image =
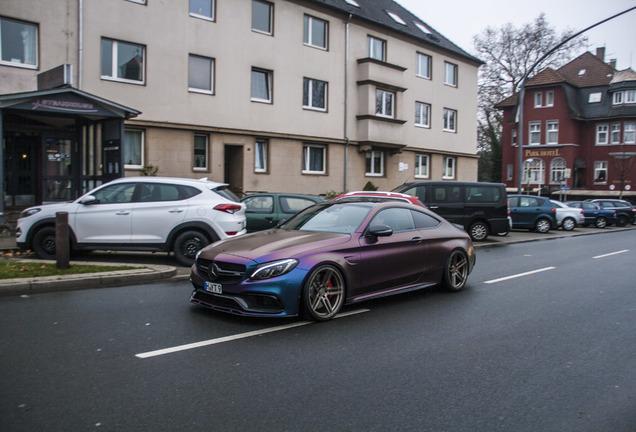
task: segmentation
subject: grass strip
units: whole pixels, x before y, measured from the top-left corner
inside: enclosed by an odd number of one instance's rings
[[[68,269],[58,269],[56,264],[41,263],[33,262],[23,262],[7,260],[2,260],[0,263],[0,279],[6,279],[34,277],[53,276],[72,275],[90,273],[108,272],[122,270],[132,270],[139,267],[123,266],[84,265],[70,265]]]

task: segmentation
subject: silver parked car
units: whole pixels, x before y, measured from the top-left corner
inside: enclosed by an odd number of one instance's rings
[[[585,218],[583,210],[570,207],[562,202],[551,200],[551,201],[556,207],[556,212],[557,226],[561,228],[566,231],[570,231],[574,229],[577,225],[585,225]]]

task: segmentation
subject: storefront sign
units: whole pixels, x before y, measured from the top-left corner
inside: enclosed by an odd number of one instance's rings
[[[525,152],[525,158],[540,157],[561,157],[559,149],[549,149],[538,150],[530,149],[526,149]]]

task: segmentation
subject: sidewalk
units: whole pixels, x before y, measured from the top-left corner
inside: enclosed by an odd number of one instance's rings
[[[77,265],[130,266],[136,269],[129,270],[62,276],[55,276],[31,278],[0,279],[0,296],[25,295],[48,292],[86,289],[152,283],[164,281],[188,281],[190,272],[189,268],[178,265],[172,256],[164,254],[116,252],[112,253],[104,252],[97,252],[92,254],[96,260],[76,261],[71,261],[70,265]],[[577,228],[572,231],[553,230],[545,234],[536,233],[525,230],[514,230],[506,236],[490,236],[486,242],[474,242],[475,249],[505,246],[509,244],[548,240],[560,238],[600,234],[635,229],[632,225],[620,228],[612,226],[603,229],[589,228]],[[15,238],[0,238],[0,252],[7,252],[16,250]],[[33,259],[29,257],[13,257],[8,259],[19,261],[55,263],[55,261],[49,261]]]

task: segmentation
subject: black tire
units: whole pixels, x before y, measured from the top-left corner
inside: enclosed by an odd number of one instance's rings
[[[623,215],[617,215],[616,222],[616,226],[621,227],[623,227],[627,225],[628,220],[627,216]]]
[[[547,233],[551,229],[551,225],[550,221],[546,218],[541,218],[536,221],[534,228],[534,230],[540,233]]]
[[[575,219],[574,219],[570,217],[566,217],[562,222],[562,229],[565,231],[572,231],[576,226],[577,225]]]
[[[209,244],[210,240],[200,231],[190,230],[189,231],[185,231],[178,235],[175,240],[173,249],[176,260],[181,264],[185,266],[190,266],[194,264],[195,259],[197,252]]]
[[[487,224],[479,221],[474,223],[470,226],[468,233],[473,241],[485,241],[489,234],[489,230]]]
[[[43,227],[36,232],[33,238],[33,250],[38,258],[43,259],[54,260],[56,257],[56,231],[55,227],[49,227]]]
[[[467,254],[461,250],[457,249],[452,251],[446,261],[442,283],[443,287],[448,291],[457,292],[462,290],[466,284],[469,272],[469,263]]]
[[[343,276],[337,268],[329,264],[323,264],[314,269],[307,279],[302,292],[302,309],[305,315],[309,318],[318,321],[326,321],[332,319],[340,310],[344,303],[346,289]]]
[[[605,217],[601,216],[597,218],[596,219],[594,224],[596,228],[605,228],[607,225],[607,220]]]

